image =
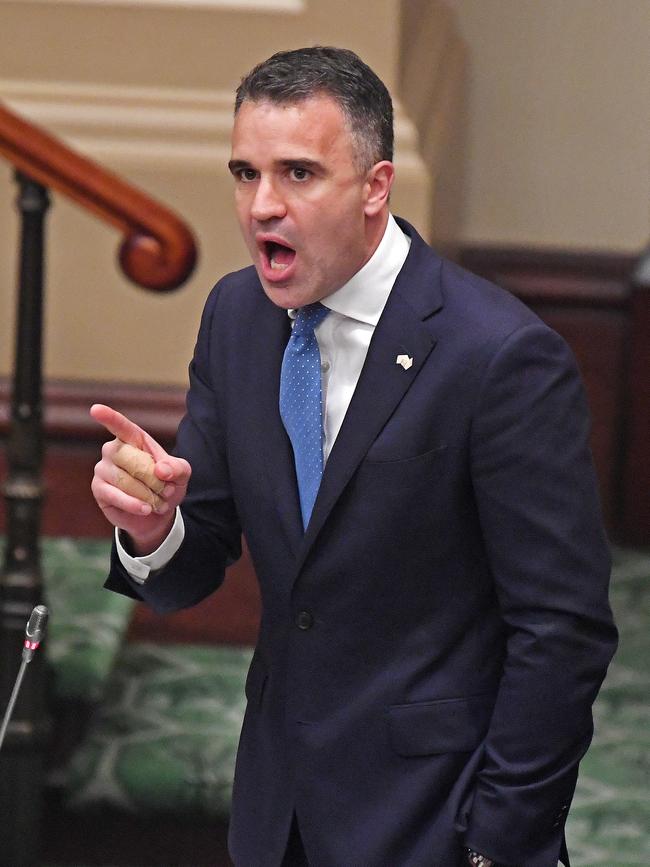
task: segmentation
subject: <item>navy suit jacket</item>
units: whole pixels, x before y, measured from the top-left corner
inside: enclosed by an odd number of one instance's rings
[[[510,294],[438,257],[407,223],[400,222],[413,244],[375,331],[359,382],[326,466],[310,525],[302,531],[292,452],[278,412],[280,366],[289,331],[288,314],[268,301],[252,267],[223,278],[208,298],[190,371],[187,413],[178,431],[177,452],[190,460],[194,472],[183,510],[186,540],[170,564],[141,587],[130,582],[115,555],[107,587],[139,596],[161,612],[194,604],[220,585],[225,565],[240,554],[240,532],[245,533],[261,588],[263,612],[259,638],[246,686],[248,704],[238,753],[230,836],[232,856],[241,867],[280,865],[292,816],[295,810],[311,865],[320,867],[457,867],[467,844],[508,865],[556,867],[580,760],[592,737],[591,707],[616,644],[607,597],[609,561],[588,445],[588,413],[574,361],[564,341]],[[408,371],[395,362],[401,353],[414,358]]]

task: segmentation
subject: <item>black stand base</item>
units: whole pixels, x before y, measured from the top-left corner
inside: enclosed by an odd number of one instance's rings
[[[38,832],[41,824],[43,759],[41,752],[34,752],[30,749],[20,749],[15,747],[0,756],[0,798],[1,822],[0,867],[37,867],[41,843]],[[6,741],[11,739],[10,729]]]

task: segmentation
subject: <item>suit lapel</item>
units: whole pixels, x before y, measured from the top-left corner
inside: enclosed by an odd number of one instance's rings
[[[440,261],[409,225],[402,222],[401,226],[413,237],[411,251],[392,291],[373,336],[362,372],[340,431],[327,463],[312,515],[300,548],[298,569],[302,564],[324,523],[366,453],[414,381],[436,343],[424,321],[442,306],[439,282]],[[413,359],[412,367],[405,369],[395,362],[398,355],[406,355]]]
[[[260,323],[255,331],[255,346],[252,351],[261,362],[256,368],[255,378],[251,385],[251,405],[257,407],[255,415],[258,421],[254,433],[254,447],[262,465],[262,475],[266,477],[277,505],[278,514],[292,551],[296,552],[302,540],[303,532],[292,447],[279,414],[279,395],[280,373],[284,351],[290,334],[290,323],[286,310],[274,306],[263,296],[263,312],[255,321]]]

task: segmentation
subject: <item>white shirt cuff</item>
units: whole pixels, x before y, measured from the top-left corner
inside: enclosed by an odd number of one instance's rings
[[[120,539],[120,531],[115,528],[115,539],[117,551],[120,561],[131,578],[136,582],[142,584],[146,581],[152,571],[162,569],[172,558],[178,550],[183,542],[185,530],[180,508],[176,506],[176,514],[174,523],[167,537],[155,551],[148,555],[140,557],[134,557],[127,553]]]

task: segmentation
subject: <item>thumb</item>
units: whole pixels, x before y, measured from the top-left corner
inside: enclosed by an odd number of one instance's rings
[[[184,459],[166,455],[157,461],[154,467],[155,475],[163,481],[180,486],[187,486],[191,475],[191,465]]]

